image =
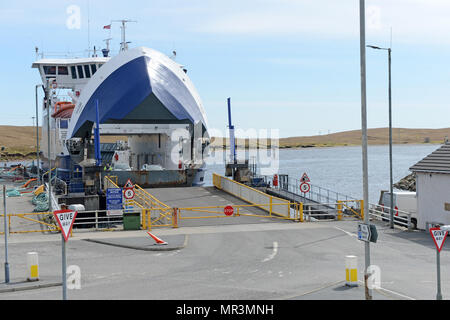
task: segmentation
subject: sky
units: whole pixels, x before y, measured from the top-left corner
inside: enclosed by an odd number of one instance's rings
[[[38,72],[30,66],[36,59],[35,46],[45,54],[75,52],[81,56],[86,56],[88,47],[101,49],[110,32],[102,28],[113,20],[128,19],[138,21],[127,25],[127,37],[131,47],[142,46],[153,48],[169,56],[176,50],[176,61],[186,66],[188,73],[201,97],[211,129],[227,133],[227,98],[231,97],[233,125],[242,130],[278,130],[279,137],[306,136],[361,129],[360,51],[359,42],[359,0],[130,0],[126,1],[98,0],[66,0],[26,1],[1,1],[0,6],[0,32],[2,43],[0,52],[1,82],[0,125],[32,125],[35,112],[35,85],[41,82]],[[450,0],[366,0],[366,44],[392,48],[392,104],[393,128],[450,128],[449,88],[450,82]],[[368,48],[366,52],[367,66],[367,111],[369,128],[388,127],[388,73],[387,52]],[[120,25],[113,22],[111,31],[113,53],[118,51],[120,39]],[[74,23],[75,12],[72,8],[79,8],[79,24]]]

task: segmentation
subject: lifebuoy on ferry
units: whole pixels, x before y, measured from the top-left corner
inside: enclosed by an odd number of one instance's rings
[[[181,171],[182,167],[182,163],[180,159],[178,166],[178,167]]]
[[[278,186],[278,176],[276,173],[273,178],[273,186]]]
[[[395,211],[395,216],[398,216],[398,207],[396,206],[394,207]]]

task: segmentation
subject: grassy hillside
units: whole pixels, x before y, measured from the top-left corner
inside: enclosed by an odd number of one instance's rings
[[[322,147],[327,146],[344,146],[361,145],[361,130],[348,131],[324,135],[296,137],[280,138],[279,143],[280,148]],[[392,132],[393,140],[393,144],[411,144],[434,143],[438,144],[443,143],[446,137],[450,137],[450,128],[436,129],[415,129],[393,128]],[[389,132],[388,128],[377,128],[373,129],[368,129],[368,143],[371,145],[380,145],[389,143]],[[228,140],[224,141],[224,138],[214,138],[213,146],[218,148],[228,146]],[[243,139],[237,142],[243,144]],[[248,140],[244,142],[248,146]]]
[[[29,126],[0,126],[0,147],[5,147],[3,153],[13,158],[22,157],[34,157],[36,150],[36,131],[35,127]],[[279,142],[280,148],[290,148],[313,147],[334,146],[361,145],[361,134],[360,130],[354,130],[324,135],[281,138]],[[445,137],[450,137],[450,128],[436,129],[415,129],[393,128],[393,144],[411,144],[434,143],[439,144],[444,142]],[[368,143],[374,145],[388,143],[388,128],[368,129]],[[227,146],[229,142],[224,139],[214,138],[212,145],[213,147],[222,148]],[[102,137],[102,142],[113,142],[117,140],[126,140],[126,137],[107,136],[109,137]],[[248,141],[240,139],[236,143],[248,145]]]
[[[10,159],[35,157],[36,153],[36,127],[30,126],[6,126],[4,125],[0,127],[0,155],[6,155]],[[114,142],[117,140],[125,140],[128,138],[124,137],[106,136],[101,138],[101,142]],[[39,136],[41,139],[41,131],[39,127]],[[2,146],[5,150],[1,151]]]

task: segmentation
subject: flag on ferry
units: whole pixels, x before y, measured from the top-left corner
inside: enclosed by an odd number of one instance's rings
[[[111,24],[109,25],[103,26],[103,29],[111,29]]]

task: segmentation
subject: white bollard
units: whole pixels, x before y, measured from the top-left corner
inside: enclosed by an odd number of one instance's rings
[[[27,280],[30,281],[37,281],[39,277],[38,257],[38,253],[36,252],[28,252],[27,255]]]
[[[346,285],[349,286],[358,286],[357,277],[357,256],[350,255],[345,257],[346,267]]]

